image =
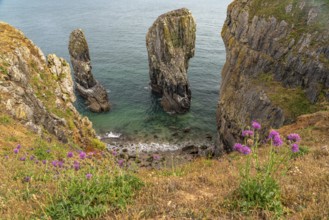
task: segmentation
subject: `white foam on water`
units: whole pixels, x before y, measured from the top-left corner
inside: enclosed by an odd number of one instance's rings
[[[128,151],[133,152],[158,152],[173,151],[181,149],[183,147],[180,145],[178,145],[166,143],[157,143],[154,142],[150,143],[131,143],[126,146],[125,146],[121,148],[126,148]],[[118,149],[117,145],[109,144],[107,145],[108,149]]]
[[[110,138],[120,138],[121,134],[120,133],[108,132],[110,133],[106,133],[105,136],[105,137]]]

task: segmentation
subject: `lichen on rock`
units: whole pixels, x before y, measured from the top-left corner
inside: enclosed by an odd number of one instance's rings
[[[259,120],[263,125],[263,132],[270,128],[278,128],[285,124],[295,121],[299,115],[313,112],[326,108],[329,98],[327,94],[329,90],[329,54],[328,50],[329,40],[329,18],[328,14],[329,8],[329,3],[321,4],[313,3],[301,0],[296,0],[289,2],[283,0],[273,1],[252,0],[243,2],[236,0],[229,6],[226,20],[222,30],[222,35],[227,51],[226,62],[222,71],[222,81],[220,91],[220,98],[217,111],[218,141],[218,151],[226,150],[230,151],[233,144],[241,138],[241,131],[253,120]]]
[[[193,17],[191,13],[188,9],[183,8],[160,15],[150,28],[146,36],[146,44],[148,53],[150,82],[153,91],[162,95],[162,99],[161,104],[165,111],[173,113],[184,113],[189,110],[191,101],[191,91],[189,85],[187,74],[188,64],[189,59],[194,56],[195,51],[196,25]]]
[[[53,54],[47,56],[47,60],[42,52],[32,41],[25,37],[22,32],[3,22],[0,22],[0,100],[1,114],[8,115],[27,128],[41,136],[45,134],[55,135],[60,142],[77,144],[83,147],[87,147],[91,145],[92,141],[96,136],[91,123],[87,118],[81,116],[72,104],[75,100],[73,89],[73,85],[70,68],[67,62]]]
[[[84,34],[81,29],[76,29],[71,33],[68,47],[71,58],[71,62],[73,67],[76,84],[76,88],[80,95],[86,99],[86,103],[89,109],[94,112],[104,112],[110,110],[110,104],[108,99],[108,95],[106,90],[94,77],[92,73],[92,69],[90,57],[89,52],[89,48]]]

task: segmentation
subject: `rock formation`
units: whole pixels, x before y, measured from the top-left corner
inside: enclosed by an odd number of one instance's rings
[[[33,44],[33,42],[26,38],[23,33],[5,23],[0,21],[0,112],[2,116],[7,115],[41,136],[50,134],[56,136],[61,142],[66,143],[68,142],[78,144],[83,147],[89,146],[96,137],[90,121],[85,117],[81,117],[73,105],[75,98],[73,91],[73,84],[71,76],[70,66],[64,59],[60,58],[53,54],[48,56],[47,60],[40,49]]]
[[[195,49],[196,25],[193,17],[191,13],[188,9],[184,8],[169,12],[158,17],[158,18],[149,29],[146,38],[146,44],[148,52],[149,65],[150,83],[153,91],[162,95],[162,99],[161,104],[166,112],[177,113],[183,113],[189,110],[191,99],[191,92],[189,86],[187,74],[188,64],[189,59],[194,56]]]
[[[106,91],[104,87],[93,77],[88,45],[84,34],[81,29],[77,29],[72,32],[70,36],[69,45],[69,51],[71,58],[71,62],[73,67],[76,84],[76,88],[80,95],[86,99],[86,103],[91,111],[96,112],[102,112],[110,110],[110,104],[108,100],[108,96]]]
[[[270,128],[277,128],[285,124],[295,121],[296,117],[302,114],[314,112],[326,108],[329,98],[329,7],[328,3],[318,4],[314,1],[297,0],[293,4],[280,0],[280,5],[275,1],[268,1],[247,0],[240,1],[236,0],[229,6],[226,20],[222,30],[222,35],[227,51],[226,62],[222,71],[222,81],[220,91],[220,98],[217,113],[218,137],[218,151],[225,150],[230,151],[233,144],[241,138],[241,131],[253,120],[259,120],[263,125],[263,133]],[[287,5],[282,8],[283,3]]]

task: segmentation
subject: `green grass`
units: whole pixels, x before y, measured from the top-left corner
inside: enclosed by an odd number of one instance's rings
[[[85,175],[77,175],[70,179],[70,181],[63,181],[59,184],[62,191],[60,195],[53,199],[49,206],[46,207],[47,216],[49,216],[53,219],[70,219],[92,217],[99,217],[103,214],[112,209],[121,209],[125,208],[135,191],[141,188],[143,184],[136,177],[129,175],[122,175],[114,176],[110,174],[100,176],[96,176],[95,173],[91,172],[92,176],[90,180],[86,179]]]
[[[7,124],[11,123],[11,118],[9,116],[3,115],[5,116],[0,116],[0,124],[4,125],[8,125]]]
[[[7,69],[5,67],[1,66],[0,67],[0,72],[6,75],[8,75],[9,74]]]
[[[327,30],[329,21],[329,0],[321,0],[305,1],[305,5],[303,9],[299,8],[301,1],[299,0],[288,0],[290,1],[282,0],[271,1],[269,0],[253,0],[250,9],[250,22],[254,16],[258,16],[268,18],[273,16],[279,20],[279,21],[284,20],[289,24],[294,26],[289,34],[288,38],[291,39],[293,38],[297,41],[305,33],[313,33],[316,31],[322,32],[321,31]],[[314,23],[307,25],[308,14],[311,8],[317,8],[319,12]],[[286,13],[286,8],[290,3],[293,5],[291,13]],[[310,44],[318,44],[321,42],[315,41]],[[289,45],[289,40],[285,39]]]
[[[300,87],[294,88],[288,88],[284,87],[281,83],[274,80],[272,73],[262,73],[255,79],[255,83],[262,85],[266,92],[269,98],[273,103],[273,104],[278,106],[282,108],[287,119],[293,120],[299,116],[304,114],[313,113],[321,110],[325,108],[322,104],[318,102],[319,103],[314,104],[310,102],[307,98],[305,93]]]
[[[14,153],[14,148],[5,152],[1,152],[0,159],[0,171],[6,178],[0,183],[0,208],[3,219],[19,219],[21,215],[26,219],[72,219],[100,217],[110,211],[116,211],[124,209],[127,204],[131,203],[134,195],[144,184],[127,170],[119,168],[112,155],[107,152],[99,152],[87,153],[85,158],[80,158],[80,151],[71,147],[60,145],[51,145],[43,141],[39,140],[30,147],[20,146],[18,153]],[[67,156],[68,152],[73,152],[72,158]],[[91,174],[90,178],[87,178],[87,174]]]
[[[294,159],[300,157],[301,157],[309,153],[310,151],[308,147],[306,146],[299,146],[299,152],[295,153],[293,153],[291,157]]]

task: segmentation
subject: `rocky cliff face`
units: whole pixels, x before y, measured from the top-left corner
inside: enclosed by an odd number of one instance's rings
[[[165,111],[175,113],[183,113],[189,110],[191,99],[191,92],[189,86],[187,74],[188,64],[189,59],[194,56],[195,49],[196,25],[192,15],[190,11],[184,8],[169,12],[158,17],[158,18],[150,28],[146,37],[146,44],[148,52],[149,64],[150,84],[153,91],[162,95],[162,99],[161,103]]]
[[[83,147],[89,147],[95,137],[95,133],[89,120],[85,117],[81,117],[73,105],[75,98],[73,91],[73,84],[69,65],[64,59],[60,58],[53,54],[47,56],[47,60],[40,49],[33,44],[33,42],[26,38],[23,33],[5,23],[0,22],[0,87],[1,95],[0,97],[1,115],[9,115],[22,125],[27,127],[41,136],[48,134],[55,135],[61,142],[78,144]]]
[[[102,112],[110,110],[110,104],[108,100],[108,95],[104,87],[93,77],[88,45],[84,34],[81,29],[77,29],[72,32],[70,36],[69,45],[69,52],[71,56],[71,62],[74,70],[74,74],[76,83],[76,88],[80,95],[86,99],[86,103],[91,111],[96,112]]]
[[[241,138],[241,131],[253,120],[259,120],[263,125],[263,132],[272,127],[277,128],[287,123],[293,122],[299,115],[327,108],[329,97],[329,2],[317,0],[312,2],[303,0],[286,1],[282,0],[275,1],[245,0],[240,1],[236,0],[229,6],[225,23],[222,30],[222,35],[227,51],[226,63],[222,71],[222,82],[220,92],[220,98],[217,113],[217,119],[219,142],[219,150],[231,150],[232,145]]]

